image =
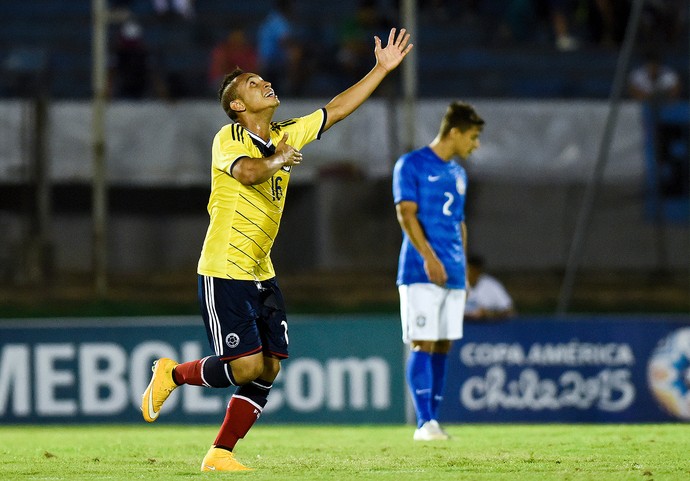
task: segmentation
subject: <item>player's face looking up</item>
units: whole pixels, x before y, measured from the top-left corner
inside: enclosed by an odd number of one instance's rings
[[[455,127],[450,130],[449,134],[453,141],[454,149],[454,153],[463,159],[467,159],[473,151],[480,147],[480,142],[479,138],[481,133],[481,128],[477,126],[473,126],[464,132]]]
[[[259,76],[252,73],[247,72],[240,75],[232,81],[237,93],[237,98],[230,103],[231,108],[237,112],[241,112],[245,111],[254,112],[260,111],[266,108],[275,108],[280,104],[280,100],[272,88],[271,83],[264,80]]]

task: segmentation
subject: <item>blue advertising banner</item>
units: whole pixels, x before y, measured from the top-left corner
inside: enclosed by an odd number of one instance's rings
[[[524,318],[498,323],[465,325],[465,339],[456,343],[451,353],[448,382],[441,417],[442,422],[652,422],[690,420],[690,318],[623,317],[575,317],[564,320],[549,318]]]
[[[201,319],[192,316],[179,318],[67,319],[0,321],[0,423],[93,422],[143,422],[140,411],[141,396],[150,379],[152,361],[163,356],[180,361],[195,360],[211,354]],[[262,422],[358,423],[381,422],[396,423],[405,421],[405,391],[401,368],[404,350],[399,338],[399,323],[390,318],[360,316],[356,318],[292,316],[290,323],[290,358],[284,362],[262,415]],[[183,386],[172,393],[162,409],[161,418],[174,423],[217,423],[222,420],[232,389],[213,389],[194,386]]]
[[[441,422],[657,422],[690,420],[690,317],[588,316],[559,319],[548,317],[523,317],[499,323],[466,323],[464,340],[456,342],[451,352],[448,380],[441,416]],[[127,318],[20,320],[0,322],[0,423],[27,423],[143,422],[139,409],[141,396],[150,378],[152,361],[160,356],[189,361],[210,354],[201,320],[193,316],[166,318]],[[292,316],[290,323],[290,359],[285,361],[262,416],[262,423],[302,422],[309,423],[401,423],[406,421],[405,352],[397,316],[346,315],[342,316]],[[231,391],[184,386],[176,390],[163,407],[161,421],[175,423],[217,423],[222,419]]]

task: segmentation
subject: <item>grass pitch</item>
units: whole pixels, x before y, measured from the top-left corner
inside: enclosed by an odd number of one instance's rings
[[[257,424],[236,449],[238,459],[256,471],[236,473],[200,473],[200,462],[216,434],[217,426],[160,425],[40,426],[0,426],[0,478],[4,480],[176,480],[189,479],[302,480],[336,481],[357,480],[433,481],[440,480],[595,480],[676,481],[690,479],[690,424],[621,425],[449,425],[445,428],[454,438],[446,442],[413,442],[411,426],[394,425],[322,426]]]

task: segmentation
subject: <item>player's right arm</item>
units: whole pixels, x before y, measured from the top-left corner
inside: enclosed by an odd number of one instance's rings
[[[291,146],[287,144],[288,133],[285,133],[283,137],[276,147],[275,153],[269,157],[255,158],[246,156],[236,159],[230,168],[230,175],[244,185],[253,185],[260,184],[268,180],[279,170],[285,166],[290,166],[299,164],[302,159],[302,153]]]
[[[323,127],[324,132],[336,123],[345,118],[357,109],[375,90],[387,75],[399,65],[412,48],[413,44],[408,44],[411,35],[403,28],[396,34],[396,28],[390,30],[387,46],[383,47],[380,38],[375,35],[375,52],[376,65],[362,79],[332,99],[325,107],[327,112],[326,121]]]
[[[416,202],[403,200],[396,204],[396,212],[398,221],[402,229],[406,233],[414,247],[420,254],[424,260],[424,268],[430,282],[443,287],[446,283],[448,277],[445,269],[429,242],[419,221],[417,216],[418,206]]]

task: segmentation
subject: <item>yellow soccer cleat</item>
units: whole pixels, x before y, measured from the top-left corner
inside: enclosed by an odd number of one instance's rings
[[[172,372],[174,368],[179,363],[167,358],[162,358],[155,361],[152,369],[153,374],[150,382],[142,397],[141,411],[146,422],[154,422],[158,418],[160,410],[164,402],[178,385],[173,381]]]
[[[202,462],[201,467],[201,472],[214,471],[250,471],[254,469],[245,466],[236,460],[233,453],[227,450],[218,448],[212,446],[207,453]]]

